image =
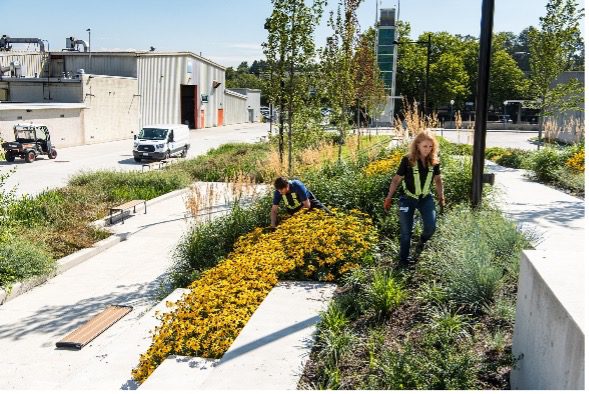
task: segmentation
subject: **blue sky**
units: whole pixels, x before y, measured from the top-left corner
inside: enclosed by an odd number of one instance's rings
[[[267,37],[263,25],[272,8],[269,0],[98,0],[0,0],[1,24],[0,33],[13,37],[30,37],[48,40],[52,51],[64,48],[66,37],[72,36],[88,41],[87,28],[91,28],[91,45],[93,50],[124,50],[131,49],[146,50],[153,46],[159,51],[190,51],[204,56],[225,66],[235,66],[244,60],[250,62],[264,57],[260,45]],[[478,37],[480,29],[481,0],[400,0],[400,20],[411,22],[413,37],[425,31],[446,31],[453,34],[469,34]],[[545,14],[545,0],[495,0],[494,31],[511,31],[517,33],[529,25],[538,25],[538,18]],[[384,8],[397,6],[397,0],[364,0],[358,12],[359,21],[363,30],[375,22],[376,1]],[[316,41],[322,44],[330,33],[325,20],[316,33]],[[337,8],[337,0],[328,0],[328,10]]]

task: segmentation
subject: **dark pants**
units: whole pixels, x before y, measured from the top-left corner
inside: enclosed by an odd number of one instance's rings
[[[399,207],[401,234],[400,237],[400,262],[406,262],[409,257],[410,244],[414,221],[414,214],[416,209],[420,212],[423,223],[423,230],[421,236],[421,242],[424,243],[431,238],[434,233],[436,226],[436,214],[434,201],[431,195],[418,200],[403,195],[399,199]]]

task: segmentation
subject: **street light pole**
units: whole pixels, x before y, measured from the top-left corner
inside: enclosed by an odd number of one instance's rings
[[[91,29],[89,28],[85,30],[88,32],[88,47],[89,57],[88,72],[90,72],[91,62]]]
[[[453,128],[455,128],[454,117],[453,104],[454,106],[455,101],[456,100],[452,99],[450,101],[450,122],[452,122]]]
[[[425,81],[424,85],[423,104],[422,109],[424,113],[427,113],[427,103],[429,87],[430,62],[431,54],[431,33],[428,33],[428,41],[407,41],[401,42],[396,40],[392,42],[394,45],[407,44],[414,44],[427,45],[426,71]]]
[[[475,127],[473,153],[472,175],[471,204],[473,208],[477,208],[481,205],[483,182],[484,159],[487,111],[488,106],[491,53],[492,34],[494,7],[494,0],[483,0],[482,5],[481,30],[480,38],[479,57]]]
[[[426,70],[425,88],[424,95],[424,113],[428,114],[429,113],[427,104],[429,89],[429,83],[430,67],[431,45],[431,33],[428,34],[427,49]]]

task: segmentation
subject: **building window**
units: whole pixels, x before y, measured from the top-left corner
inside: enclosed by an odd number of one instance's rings
[[[17,116],[17,120],[22,120],[23,119],[22,116]]]

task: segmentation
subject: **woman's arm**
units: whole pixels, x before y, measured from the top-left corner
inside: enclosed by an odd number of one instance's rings
[[[399,175],[395,175],[392,179],[391,183],[390,184],[389,191],[385,199],[384,204],[384,209],[386,210],[390,209],[390,207],[392,203],[392,198],[398,187],[398,186],[403,179],[403,177]]]
[[[441,175],[436,175],[435,177],[434,175],[434,180],[436,188],[436,192],[439,203],[439,204],[442,208],[445,204],[445,199],[444,192],[443,183]]]

